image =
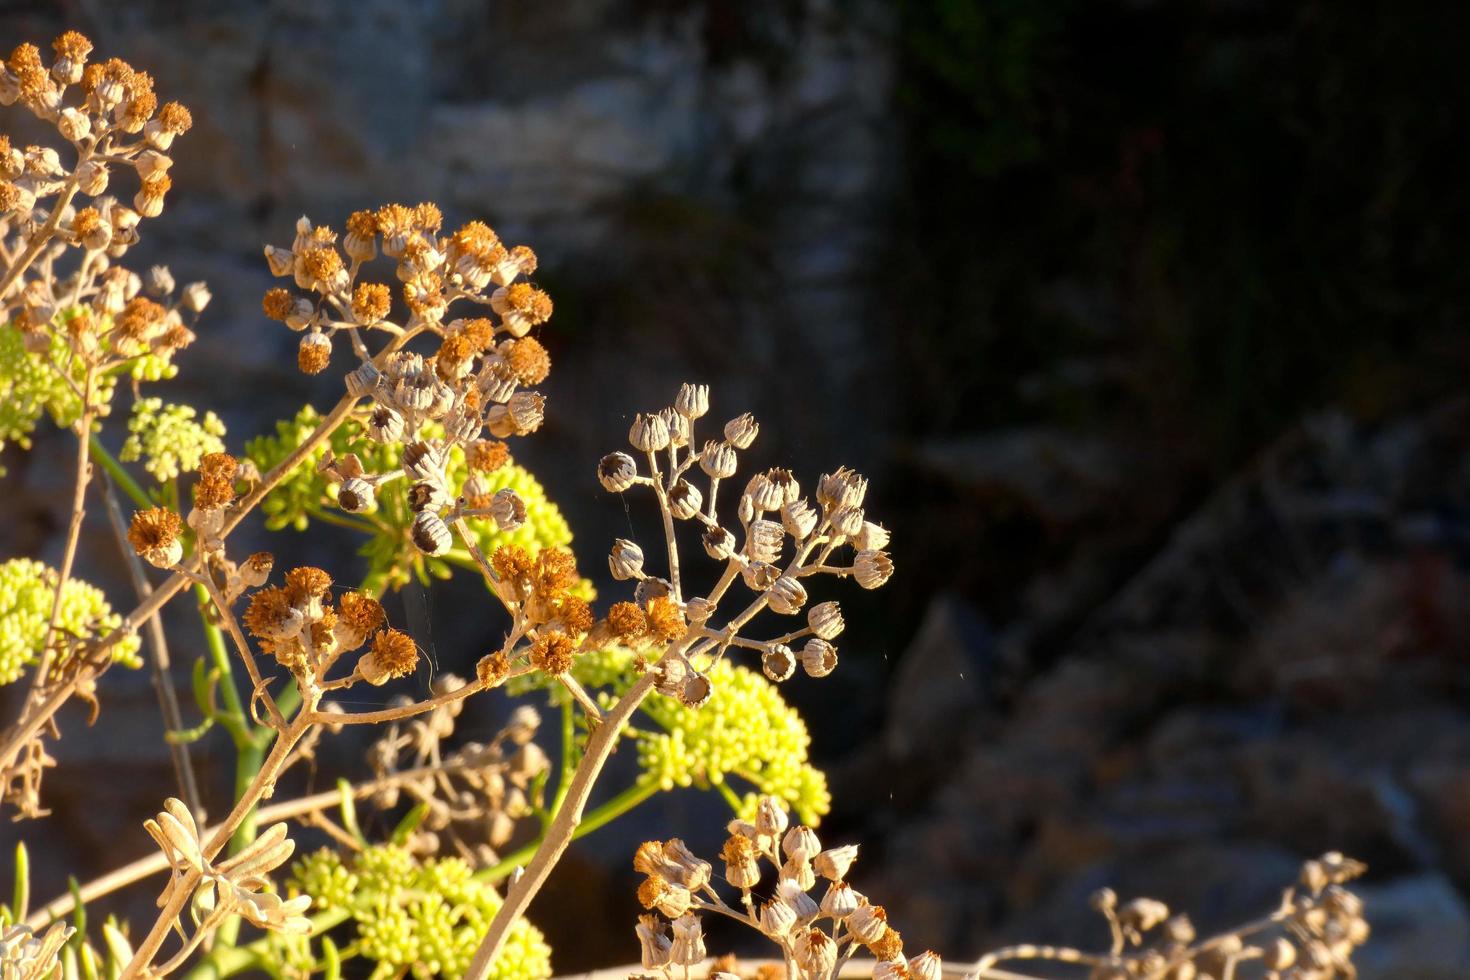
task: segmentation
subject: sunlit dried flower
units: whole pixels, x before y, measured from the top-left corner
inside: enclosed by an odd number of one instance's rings
[[[574,657],[575,648],[572,640],[563,633],[556,631],[549,631],[538,637],[531,646],[529,657],[531,664],[548,675],[562,674],[571,669]]]
[[[407,633],[391,628],[376,633],[370,651],[358,660],[358,671],[367,682],[377,687],[385,683],[390,679],[407,676],[414,671],[418,660],[418,647]]]
[[[184,524],[179,515],[170,509],[162,507],[154,507],[134,513],[128,532],[128,539],[136,553],[155,566],[161,568],[169,568],[177,564],[182,557],[182,545],[178,538]]]
[[[853,574],[859,585],[866,589],[875,589],[886,583],[893,574],[894,565],[887,553],[879,551],[860,551],[854,559]]]
[[[668,448],[670,441],[670,433],[667,423],[657,414],[637,414],[629,432],[629,440],[635,449],[644,452],[655,452]]]

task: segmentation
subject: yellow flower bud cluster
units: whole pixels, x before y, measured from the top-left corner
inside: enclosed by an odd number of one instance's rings
[[[56,585],[56,571],[39,562],[21,558],[0,563],[0,685],[12,683],[40,660]],[[71,577],[64,586],[57,635],[75,642],[86,642],[111,632],[121,621],[99,589],[83,581]],[[115,661],[134,668],[141,666],[138,637],[132,636],[123,639],[111,649]],[[69,653],[64,652],[53,661],[54,666],[63,666]]]
[[[337,945],[378,964],[376,975],[392,975],[404,970],[416,977],[459,977],[466,971],[483,932],[502,902],[493,888],[475,881],[470,867],[461,858],[415,858],[407,848],[393,843],[370,846],[348,859],[326,848],[298,860],[293,870],[292,891],[313,896],[313,913],[345,913],[354,935]],[[550,949],[540,931],[523,918],[512,927],[505,946],[490,972],[490,980],[544,980],[551,975]],[[302,942],[272,941],[272,957],[280,966],[309,956],[309,950],[296,949]]]
[[[776,797],[790,806],[804,823],[815,825],[830,809],[831,800],[824,774],[809,762],[810,735],[798,712],[784,701],[777,687],[758,673],[723,658],[705,671],[711,682],[710,699],[699,708],[690,708],[673,698],[649,698],[640,710],[656,727],[639,726],[635,738],[642,779],[666,791],[679,787],[718,788],[742,817],[749,817],[761,795]],[[631,686],[638,677],[635,652],[620,647],[583,653],[577,660],[572,674],[587,688],[603,688],[606,704]],[[566,696],[559,688],[550,688],[555,697]],[[743,794],[734,787],[752,787]]]

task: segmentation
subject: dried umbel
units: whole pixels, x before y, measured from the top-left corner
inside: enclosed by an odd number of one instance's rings
[[[826,677],[837,665],[837,651],[830,641],[842,632],[843,618],[835,600],[809,605],[808,581],[822,574],[853,578],[866,589],[882,586],[892,574],[893,564],[886,552],[862,546],[876,541],[862,510],[867,481],[844,467],[818,479],[815,503],[802,496],[799,480],[787,469],[775,469],[751,475],[735,505],[735,525],[725,526],[715,507],[722,483],[737,474],[739,453],[752,445],[760,426],[747,414],[726,423],[721,440],[707,440],[696,450],[695,422],[709,411],[708,386],[685,384],[669,408],[636,416],[628,435],[634,454],[614,452],[598,463],[597,479],[607,491],[620,493],[639,486],[652,489],[664,520],[669,579],[656,578],[646,571],[646,549],[632,540],[616,539],[609,554],[609,567],[615,579],[636,581],[635,605],[647,618],[635,628],[626,612],[606,621],[598,633],[630,643],[679,641],[696,675],[706,659],[719,659],[732,647],[756,651],[766,676],[780,682],[792,676],[799,661],[810,677]],[[680,521],[698,523],[705,554],[725,566],[714,588],[705,596],[685,596],[673,527]],[[766,608],[784,617],[806,614],[807,624],[768,641],[741,636],[748,621]],[[707,690],[705,683],[661,679],[657,690],[697,707]],[[739,583],[752,593],[748,606],[721,625],[715,619],[731,587]],[[803,637],[812,637],[798,657],[788,644]],[[834,561],[843,548],[853,548],[851,565]],[[704,474],[707,490],[695,485],[695,474]]]
[[[1107,952],[1091,953],[1072,948],[1029,945],[1011,946],[984,955],[971,971],[983,976],[999,962],[1026,960],[1041,960],[1089,966],[1093,980],[1211,978],[1240,976],[1249,964],[1259,963],[1267,980],[1330,980],[1357,977],[1351,957],[1370,935],[1361,900],[1343,886],[1366,871],[1364,864],[1332,852],[1303,865],[1299,888],[1286,888],[1278,908],[1261,920],[1205,938],[1199,937],[1187,916],[1174,914],[1165,903],[1145,896],[1122,903],[1109,887],[1094,892],[1090,904],[1105,919],[1113,941]],[[915,960],[908,961],[912,975]]]
[[[789,970],[803,980],[829,980],[836,977],[854,954],[863,949],[880,961],[876,970],[899,979],[917,975],[936,980],[942,970],[938,955],[928,951],[906,961],[900,934],[889,925],[886,911],[855,890],[845,879],[858,854],[855,844],[824,850],[815,832],[804,826],[792,826],[779,800],[761,797],[754,822],[733,821],[721,853],[725,883],[739,891],[738,900],[726,901],[712,885],[711,865],[690,853],[681,840],[645,842],[634,855],[634,869],[647,876],[637,892],[642,905],[672,920],[673,942],[663,939],[663,927],[655,915],[641,916],[637,930],[645,969],[658,971],[671,980],[677,975],[670,968],[689,965],[696,948],[702,960],[704,951],[697,912],[715,912],[746,924],[777,944]],[[772,898],[758,903],[754,893],[764,879],[771,884]]]
[[[511,532],[526,522],[526,504],[508,487],[491,496],[468,483],[461,499],[453,498],[448,470],[453,451],[463,451],[475,469],[487,469],[482,433],[500,440],[537,431],[545,416],[545,397],[520,386],[541,383],[550,371],[550,355],[528,331],[549,319],[552,305],[545,293],[518,278],[536,270],[535,255],[526,247],[507,248],[487,225],[474,221],[445,234],[437,206],[426,203],[411,207],[393,203],[348,217],[345,235],[301,217],[290,247],[267,246],[265,253],[271,271],[304,292],[281,287],[268,291],[262,303],[267,315],[304,334],[297,359],[303,372],[316,373],[327,368],[336,337],[345,337],[359,363],[345,376],[348,393],[370,400],[361,413],[370,437],[399,451],[398,466],[369,474],[347,460],[322,472],[338,485],[337,504],[352,514],[374,510],[374,490],[386,481],[405,478],[414,482],[412,543],[426,556],[442,556],[453,547],[452,525],[459,519],[491,519],[501,531]],[[381,255],[394,261],[394,286],[364,277],[381,248]],[[437,350],[427,355],[403,347],[405,339],[419,334],[439,337]],[[373,333],[391,337],[386,349],[372,355],[366,340]],[[400,324],[391,320],[395,291],[407,314]],[[467,315],[450,318],[460,306]]]

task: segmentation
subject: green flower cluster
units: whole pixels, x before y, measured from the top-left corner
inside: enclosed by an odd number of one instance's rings
[[[346,515],[335,504],[336,489],[316,469],[327,449],[321,448],[301,463],[294,473],[268,494],[261,505],[272,531],[289,526],[304,531],[313,518],[349,523],[372,535],[360,551],[370,561],[365,587],[375,592],[408,584],[411,569],[417,571],[421,579],[429,575],[447,579],[454,564],[473,568],[472,561],[463,549],[453,549],[441,558],[427,558],[414,547],[409,536],[414,516],[407,499],[408,482],[400,479],[387,482],[378,489],[378,510],[365,515]],[[470,521],[480,547],[487,556],[503,544],[516,544],[533,552],[546,547],[566,547],[573,540],[569,526],[538,481],[526,470],[511,462],[492,473],[483,474],[490,493],[512,487],[527,506],[527,521],[514,532],[504,534],[489,520]],[[276,435],[259,437],[246,444],[246,453],[263,474],[287,458],[321,422],[321,416],[309,405],[290,420],[277,422]],[[331,437],[330,448],[336,458],[355,452],[368,472],[385,472],[396,469],[399,447],[372,441],[357,420],[347,420]],[[447,471],[455,494],[460,491],[469,473],[461,447],[452,448]],[[423,435],[432,438],[442,434],[434,425],[425,425]]]
[[[211,411],[206,411],[202,421],[196,421],[197,411],[191,406],[164,403],[161,398],[146,398],[135,402],[128,425],[129,434],[118,456],[123,461],[146,460],[144,467],[159,483],[165,483],[183,473],[197,470],[204,455],[224,451],[225,424]]]
[[[10,441],[29,449],[29,437],[43,414],[48,414],[59,427],[71,426],[80,415],[81,402],[56,366],[72,362],[65,340],[58,334],[53,337],[47,354],[27,351],[21,331],[7,323],[0,327],[0,450]],[[98,402],[105,406],[111,402],[118,374],[127,374],[139,381],[155,381],[173,377],[177,369],[170,361],[146,353],[104,374],[97,382]],[[78,385],[84,380],[84,368],[78,363],[72,363],[71,380]],[[63,322],[74,315],[69,311],[59,315]]]
[[[0,685],[12,683],[40,659],[56,586],[57,572],[43,564],[29,559],[19,558],[0,563]],[[60,633],[80,642],[96,639],[110,632],[121,623],[121,617],[113,611],[100,590],[85,582],[72,578],[63,586],[59,625]],[[114,661],[135,668],[141,666],[138,636],[129,636],[112,647]]]
[[[713,688],[708,702],[694,710],[674,699],[655,695],[644,701],[641,710],[660,730],[636,728],[635,739],[642,781],[666,791],[679,787],[718,788],[742,817],[753,818],[759,795],[770,795],[786,801],[805,824],[814,826],[830,809],[831,800],[824,774],[809,763],[810,735],[798,712],[784,701],[777,687],[760,674],[725,658],[706,669]],[[636,682],[635,654],[627,649],[613,648],[579,655],[572,672],[588,688],[611,688],[598,696],[607,705]],[[732,775],[754,788],[741,796],[728,783]],[[554,698],[566,697],[559,685],[549,688]]]
[[[416,977],[460,977],[467,969],[479,941],[501,902],[494,889],[474,881],[470,866],[458,858],[417,859],[404,847],[393,843],[370,846],[346,861],[336,852],[325,848],[306,856],[294,865],[292,886],[297,892],[312,895],[314,912],[343,915],[356,928],[351,946],[343,947],[379,964],[374,975],[392,975],[405,967]],[[541,932],[523,918],[512,927],[505,946],[489,974],[495,980],[544,980],[551,975],[550,950]],[[278,975],[287,966],[310,968],[312,961],[308,939],[284,940],[272,937]]]

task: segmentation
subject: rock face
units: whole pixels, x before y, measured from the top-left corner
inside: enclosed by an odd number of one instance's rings
[[[1470,714],[1464,702],[1467,630],[1464,538],[1452,530],[1470,502],[1463,486],[1446,489],[1438,474],[1464,472],[1470,405],[1457,401],[1429,414],[1371,431],[1325,419],[1285,438],[1195,512],[1105,600],[1086,612],[1050,661],[1026,652],[1027,628],[1001,631],[1010,652],[993,685],[1001,696],[986,704],[970,699],[965,729],[938,737],[941,749],[908,753],[912,732],[925,732],[936,687],[917,698],[904,694],[925,663],[951,676],[972,648],[961,631],[939,627],[954,620],[953,599],[937,599],[895,675],[888,720],[866,755],[843,771],[836,790],[861,795],[880,779],[900,786],[905,802],[888,808],[869,836],[881,838],[884,872],[864,889],[902,910],[905,939],[967,957],[1011,941],[1105,946],[1103,925],[1087,909],[1087,894],[1106,883],[1124,897],[1151,895],[1190,913],[1202,931],[1246,921],[1272,908],[1303,857],[1335,849],[1364,858],[1376,872],[1363,892],[1374,934],[1359,965],[1364,978],[1470,976],[1464,917],[1465,760],[1470,758]]]

